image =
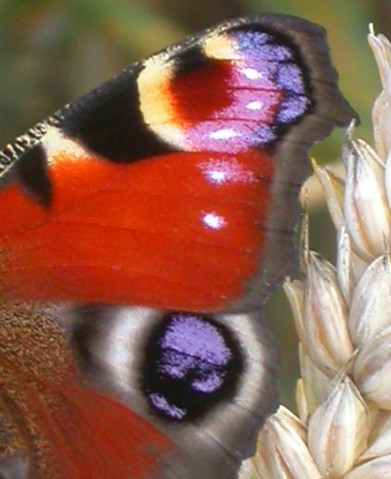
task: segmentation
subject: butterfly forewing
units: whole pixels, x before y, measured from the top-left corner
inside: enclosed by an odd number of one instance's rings
[[[297,19],[269,16],[243,19],[226,23],[168,49],[132,67],[77,102],[66,107],[6,148],[0,157],[3,167],[0,196],[1,293],[4,297],[132,304],[191,311],[249,310],[260,305],[276,282],[289,272],[291,263],[291,240],[298,213],[298,190],[308,172],[307,152],[312,143],[326,135],[334,125],[345,125],[353,114],[337,90],[335,73],[329,63],[323,29]]]

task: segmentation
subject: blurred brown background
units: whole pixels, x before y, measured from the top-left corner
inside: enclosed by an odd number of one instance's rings
[[[380,87],[374,63],[366,41],[369,23],[373,21],[376,31],[391,36],[391,2],[387,0],[214,0],[188,1],[184,0],[0,0],[0,144],[4,144],[23,131],[64,104],[76,98],[134,61],[143,57],[190,33],[230,17],[254,13],[277,12],[297,15],[321,24],[327,28],[334,63],[340,75],[341,88],[361,117],[362,124],[358,130],[359,135],[371,142],[370,121],[371,106]],[[281,355],[280,386],[282,401],[292,407],[294,395],[294,383],[297,377],[297,345],[285,299],[281,292],[277,292],[266,305],[266,312],[276,335]],[[311,246],[333,260],[334,231],[322,207],[311,211]],[[313,153],[319,163],[330,163],[339,161],[342,132],[338,132],[325,142],[315,148]]]

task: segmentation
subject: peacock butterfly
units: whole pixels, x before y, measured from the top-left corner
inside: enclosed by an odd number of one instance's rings
[[[339,92],[322,28],[294,17],[270,15],[234,19],[195,35],[135,65],[86,96],[56,112],[10,144],[0,153],[0,474],[15,479],[220,479],[236,477],[238,465],[254,449],[254,434],[276,406],[275,377],[276,353],[258,308],[272,289],[290,270],[292,263],[292,238],[299,211],[298,192],[309,170],[307,155],[312,144],[327,135],[334,126],[346,126],[354,114]]]

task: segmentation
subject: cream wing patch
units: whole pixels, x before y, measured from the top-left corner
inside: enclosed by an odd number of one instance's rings
[[[86,157],[86,149],[75,141],[65,136],[61,131],[61,130],[55,127],[49,126],[45,134],[42,139],[42,145],[46,153],[49,163],[53,165],[53,164],[64,159],[64,153],[66,156],[66,161],[79,160]]]
[[[203,51],[206,56],[213,59],[220,60],[240,60],[241,56],[239,52],[234,49],[234,43],[228,36],[223,34],[217,35],[212,35],[206,39],[203,45]]]
[[[180,149],[184,150],[189,149],[182,126],[178,123],[178,119],[173,102],[171,83],[173,79],[174,67],[174,61],[168,60],[166,55],[161,54],[152,57],[145,62],[144,68],[140,73],[137,81],[139,94],[140,108],[146,125],[164,141]]]

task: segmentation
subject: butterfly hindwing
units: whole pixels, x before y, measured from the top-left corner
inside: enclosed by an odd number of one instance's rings
[[[138,307],[85,307],[69,312],[66,323],[71,326],[71,337],[81,369],[93,387],[121,400],[140,416],[150,421],[173,441],[175,452],[162,459],[164,466],[159,479],[179,478],[194,479],[226,479],[234,477],[241,458],[248,457],[254,450],[256,433],[265,419],[277,406],[276,383],[276,349],[259,313],[245,314],[202,315],[193,313],[160,311]]]
[[[291,240],[298,213],[298,191],[308,172],[307,153],[313,142],[325,136],[336,125],[345,125],[353,115],[337,89],[335,73],[330,64],[322,28],[298,19],[271,15],[230,21],[188,39],[128,69],[87,96],[61,110],[20,137],[0,154],[0,248],[1,292],[2,296],[46,300],[74,300],[82,302],[140,304],[157,308],[193,311],[244,311],[260,305],[277,281],[289,272],[292,262]]]
[[[89,388],[78,367],[71,344],[67,339],[63,328],[58,324],[63,316],[62,307],[39,307],[20,303],[10,304],[0,303],[0,472],[1,478],[24,479],[146,479],[160,473],[161,457],[173,453],[176,449],[169,437],[118,399],[103,395]]]
[[[276,381],[276,351],[269,333],[258,312],[239,315],[203,315],[190,313],[159,311],[148,308],[104,306],[74,308],[8,303],[0,307],[0,476],[15,479],[95,479],[99,478],[132,479],[230,479],[235,477],[241,459],[251,454],[255,446],[255,435],[267,416],[277,408]],[[24,344],[22,349],[14,344]]]

